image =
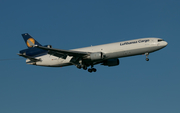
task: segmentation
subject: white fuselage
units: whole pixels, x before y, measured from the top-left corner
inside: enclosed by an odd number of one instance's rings
[[[119,42],[107,44],[95,46],[88,47],[76,49],[71,50],[73,51],[88,52],[102,52],[105,56],[103,60],[115,58],[127,57],[130,56],[143,54],[148,53],[150,53],[158,50],[161,49],[167,45],[167,42],[162,40],[163,39],[157,38],[143,38],[139,39],[133,40]],[[72,57],[70,56],[69,56],[65,59],[60,58],[52,55],[47,54],[42,56],[36,57],[37,58],[42,60],[40,62],[36,62],[36,65],[43,66],[57,67],[61,67],[71,65],[73,65],[70,61]],[[29,62],[31,61],[30,60],[26,59],[27,64],[33,64]]]

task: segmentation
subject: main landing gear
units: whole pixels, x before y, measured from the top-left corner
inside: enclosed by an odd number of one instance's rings
[[[149,53],[145,53],[146,57],[146,61],[149,61],[148,54],[149,56]]]
[[[79,69],[84,68],[82,69],[87,70],[87,66],[85,65],[77,65],[75,66]],[[93,73],[91,72],[96,72],[98,70],[92,67],[94,66],[92,64],[91,68],[88,69],[88,72]]]
[[[90,72],[95,72],[98,71],[94,68],[89,68],[88,71],[88,72],[92,73]]]
[[[87,70],[87,66],[85,65],[77,65],[75,66],[79,69],[84,68],[82,69]]]
[[[90,66],[92,67],[88,69],[88,72],[93,73],[91,72],[96,72],[97,71],[94,67],[93,69],[93,65]]]
[[[83,67],[84,70],[87,70],[87,66],[85,64]]]

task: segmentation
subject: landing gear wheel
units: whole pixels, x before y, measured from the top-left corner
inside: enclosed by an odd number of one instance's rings
[[[88,72],[92,73],[90,72],[94,72],[98,71],[94,68],[89,68],[91,69],[88,69]]]
[[[81,66],[79,65],[76,66],[78,67],[76,68],[81,69]]]
[[[87,66],[83,66],[83,69],[86,70],[87,70]]]
[[[146,58],[146,61],[149,61],[149,58]]]
[[[94,68],[92,68],[92,71],[94,72],[98,71]]]
[[[146,61],[149,61],[148,54],[149,56],[149,53],[145,53],[146,57]]]
[[[92,70],[93,69],[88,69],[88,73],[89,71],[91,74]]]

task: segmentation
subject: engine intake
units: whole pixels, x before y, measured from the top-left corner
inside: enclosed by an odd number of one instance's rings
[[[112,66],[116,66],[120,64],[119,59],[110,59],[106,60],[101,64],[105,66],[110,66],[108,67]]]

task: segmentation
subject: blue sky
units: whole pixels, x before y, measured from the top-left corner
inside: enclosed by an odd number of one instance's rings
[[[74,66],[59,68],[52,68],[32,66],[25,63],[25,59],[15,60],[0,61],[0,112],[3,113],[88,113],[121,113],[176,113],[180,112],[180,89],[179,91],[180,83],[180,59],[179,45],[180,40],[179,36],[180,26],[180,9],[179,7],[180,1],[176,0],[75,0],[65,0],[67,1],[55,0],[47,1],[33,0],[29,1],[21,0],[0,0],[0,35],[1,43],[0,48],[1,54],[0,59],[20,58],[17,54],[21,49],[25,49],[26,46],[21,36],[22,33],[28,33],[42,44],[51,44],[53,47],[63,49],[70,49],[127,40],[148,37],[158,37],[162,38],[168,42],[168,46],[160,51],[149,54],[150,61],[146,63],[144,55],[124,58],[120,58],[120,65],[115,67],[95,66],[97,69],[97,73],[89,73],[86,71],[78,69]]]

